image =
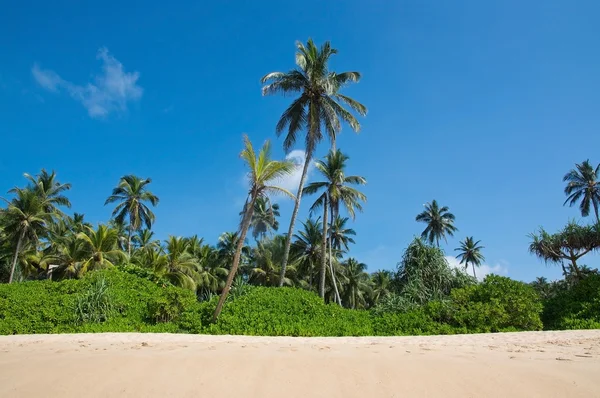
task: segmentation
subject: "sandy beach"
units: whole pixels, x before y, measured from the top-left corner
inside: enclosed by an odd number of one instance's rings
[[[353,397],[600,397],[600,330],[590,331],[543,332],[420,337],[312,338],[296,338],[146,334],[97,334],[0,336],[0,396],[6,397]]]

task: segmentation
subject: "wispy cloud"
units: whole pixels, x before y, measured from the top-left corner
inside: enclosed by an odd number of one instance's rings
[[[478,280],[482,280],[489,274],[504,275],[508,275],[508,265],[504,262],[499,262],[495,265],[483,264],[479,267],[476,267],[476,274]],[[456,268],[461,270],[465,270],[464,264],[460,264],[458,258],[451,256],[447,256],[445,257],[449,264],[451,268]],[[469,270],[466,271],[470,274],[472,273],[472,267],[473,266],[469,265]]]
[[[295,163],[295,167],[293,172],[289,175],[277,181],[275,185],[280,187],[286,189],[296,195],[298,189],[302,174],[303,169],[305,162],[305,151],[301,150],[292,150],[286,157],[287,160],[291,160]],[[314,162],[311,162],[308,167],[307,178],[305,182],[305,187],[309,179],[310,175],[314,168]]]
[[[32,68],[32,75],[40,86],[49,91],[57,93],[64,91],[68,93],[71,97],[81,103],[87,110],[89,115],[94,118],[102,118],[115,111],[126,111],[128,102],[138,101],[143,96],[143,88],[138,85],[139,72],[125,72],[123,65],[109,53],[106,48],[102,48],[97,52],[97,57],[102,63],[101,73],[95,77],[94,81],[83,85],[77,85],[64,79],[52,70],[44,70],[36,63]]]

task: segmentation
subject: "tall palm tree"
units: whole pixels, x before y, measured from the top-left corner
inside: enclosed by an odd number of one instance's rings
[[[341,89],[350,83],[359,81],[361,76],[358,72],[335,73],[329,70],[328,63],[330,59],[337,51],[326,41],[319,49],[310,38],[305,46],[302,42],[296,42],[296,68],[287,72],[273,72],[264,76],[261,81],[264,85],[262,89],[262,95],[284,94],[283,95],[295,94],[299,95],[283,113],[276,126],[276,132],[278,136],[287,129],[283,147],[287,152],[293,147],[300,132],[306,129],[305,144],[305,160],[289,227],[281,272],[280,285],[283,284],[295,223],[299,208],[308,169],[316,147],[323,138],[323,130],[329,137],[335,149],[336,135],[340,132],[342,122],[347,122],[356,133],[360,130],[360,123],[342,104],[346,105],[363,117],[367,112],[366,107],[357,101],[340,93]]]
[[[118,248],[118,235],[116,230],[112,229],[105,225],[99,225],[96,230],[90,227],[86,227],[86,232],[78,233],[77,238],[82,241],[83,249],[81,265],[78,271],[78,275],[81,276],[89,270],[101,269],[115,266],[119,261],[123,261],[125,257],[124,253]]]
[[[345,176],[345,170],[349,157],[345,155],[339,150],[329,152],[324,161],[320,160],[316,162],[316,167],[325,181],[311,183],[303,189],[305,194],[312,194],[323,191],[312,206],[311,212],[323,206],[323,220],[328,220],[328,210],[331,209],[331,213],[332,223],[339,213],[340,204],[343,204],[350,216],[354,218],[356,210],[362,211],[362,202],[366,201],[366,196],[351,185],[363,185],[367,183],[365,178],[357,176]],[[324,297],[326,259],[323,255],[321,267],[320,291],[321,297]],[[327,228],[328,222],[323,222],[323,231],[322,252],[326,254],[327,236]]]
[[[127,215],[129,219],[128,243],[127,245],[129,255],[131,255],[131,241],[133,232],[139,230],[144,223],[149,230],[156,217],[146,204],[147,201],[153,206],[157,205],[159,201],[158,197],[148,190],[147,185],[151,183],[151,178],[141,179],[134,175],[127,175],[122,177],[117,187],[113,189],[112,195],[106,200],[105,205],[116,202],[118,203],[113,212],[112,215],[118,223],[123,224]]]
[[[436,243],[437,247],[439,247],[439,241],[441,237],[446,241],[446,235],[453,236],[458,229],[454,226],[455,216],[449,212],[449,208],[446,206],[440,208],[436,200],[434,200],[430,203],[427,203],[423,212],[416,216],[416,221],[426,223],[427,226],[421,235],[422,238],[427,240],[430,244]]]
[[[472,265],[473,275],[476,279],[475,266],[479,267],[484,260],[485,262],[485,258],[481,252],[484,247],[479,245],[480,241],[474,241],[473,236],[470,237],[466,237],[464,241],[460,242],[460,247],[455,249],[455,251],[460,251],[459,255],[456,257],[460,260],[460,264],[465,264],[465,271],[468,267],[469,263]]]
[[[580,208],[582,216],[586,217],[589,215],[591,206],[593,207],[596,218],[596,222],[600,223],[599,211],[600,195],[600,164],[594,169],[588,159],[580,164],[576,164],[576,169],[572,169],[563,177],[563,181],[567,183],[564,191],[567,196],[564,206],[568,203],[571,207],[581,199]]]
[[[55,214],[47,211],[49,208],[47,203],[38,193],[31,189],[14,188],[10,191],[16,195],[8,204],[7,208],[4,213],[4,232],[15,240],[16,244],[10,270],[8,283],[12,283],[14,276],[16,265],[20,254],[23,247],[29,243],[36,245],[40,234],[43,234]]]
[[[279,221],[275,218],[280,216],[279,209],[279,205],[275,203],[273,205],[268,197],[261,197],[256,200],[254,208],[253,216],[251,221],[252,235],[255,240],[264,239],[267,234],[272,231],[277,231],[279,227]]]
[[[346,227],[346,223],[350,220],[346,217],[343,218],[338,215],[333,221],[330,227],[330,232],[331,248],[341,255],[343,252],[347,252],[349,249],[349,243],[355,244],[355,240],[351,237],[356,235],[356,232],[351,228]]]
[[[269,194],[273,194],[282,193],[294,198],[293,194],[283,188],[271,185],[272,182],[280,179],[292,173],[295,166],[289,161],[275,161],[270,159],[270,144],[267,140],[257,155],[248,137],[244,135],[244,144],[245,146],[240,155],[248,168],[249,188],[248,197],[245,204],[240,229],[239,239],[233,261],[225,286],[222,292],[213,316],[213,321],[216,321],[221,311],[238,268],[242,250],[251,221],[256,200]]]

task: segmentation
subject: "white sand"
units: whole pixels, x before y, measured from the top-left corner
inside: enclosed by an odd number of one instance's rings
[[[359,338],[291,338],[151,334],[32,335],[0,337],[0,397],[283,397],[528,397],[600,397],[600,330],[590,331],[517,333],[423,337]]]

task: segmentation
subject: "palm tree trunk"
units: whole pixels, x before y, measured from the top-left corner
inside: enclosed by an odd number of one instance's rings
[[[472,263],[473,275],[476,279],[477,278],[476,275],[475,271],[475,267],[474,263]]]
[[[246,206],[247,212],[244,217],[241,227],[240,236],[234,257],[232,266],[225,285],[221,293],[217,306],[213,315],[212,322],[216,322],[216,321],[222,310],[225,301],[227,297],[240,262],[241,254],[246,236],[250,226],[251,219],[254,209],[254,203],[256,200],[256,194],[253,192],[249,206]]]
[[[600,224],[600,220],[598,208],[597,204],[594,200],[593,202],[593,205],[596,217],[597,223],[598,224]]]
[[[18,257],[22,243],[22,241],[24,238],[25,233],[25,229],[24,228],[19,236],[13,260],[12,262],[10,274],[8,284],[12,283],[14,276],[14,274]]]
[[[332,264],[333,250],[331,233],[330,232],[329,241],[329,267],[331,272],[336,296],[336,300],[341,307],[342,305],[341,296],[340,296],[335,275]],[[331,210],[331,221],[330,225],[333,225],[334,219],[335,219],[334,214],[335,213],[333,207]]]
[[[323,228],[321,248],[321,258],[320,279],[319,295],[323,300],[325,297],[325,281],[326,275],[327,253],[327,237],[328,215],[328,206],[329,208],[328,200],[328,196],[325,192],[323,207],[324,211],[323,216]]]
[[[132,219],[130,219],[130,224],[128,230],[128,253],[130,257],[131,255],[131,246],[132,230],[133,228],[132,223]]]
[[[279,287],[282,287],[288,262],[292,236],[293,234],[295,223],[299,209],[300,203],[310,161],[312,157],[312,153],[307,151],[305,161],[301,178],[298,190],[296,197],[295,204],[286,238],[286,242],[285,247],[280,276]]]

